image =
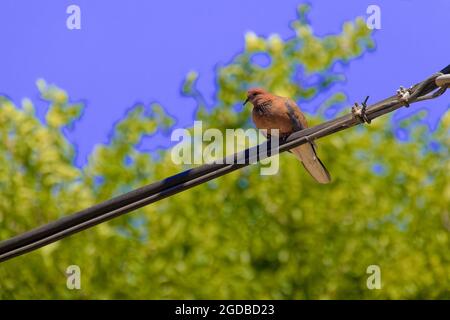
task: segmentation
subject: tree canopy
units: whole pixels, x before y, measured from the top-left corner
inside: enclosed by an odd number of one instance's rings
[[[350,129],[318,141],[320,157],[332,174],[333,183],[324,186],[315,183],[291,154],[280,155],[280,172],[273,176],[260,176],[258,165],[253,165],[75,235],[33,252],[0,264],[0,299],[46,298],[93,299],[225,299],[450,298],[450,216],[449,141],[450,117],[447,112],[437,131],[430,133],[421,121],[422,112],[399,124],[410,136],[404,141],[396,140],[388,117],[375,120],[371,125]],[[0,97],[0,239],[5,239],[140,186],[161,179],[186,168],[172,163],[169,150],[161,150],[153,155],[139,150],[138,145],[143,136],[174,129],[174,121],[159,104],[136,105],[114,126],[109,143],[97,146],[84,167],[74,166],[75,148],[65,137],[64,131],[80,118],[84,105],[71,102],[67,92],[40,79],[37,87],[49,107],[44,122],[37,118],[32,101],[24,99],[19,107],[6,97]],[[345,78],[332,67],[338,63],[348,63],[375,47],[370,32],[361,18],[345,23],[340,34],[316,37],[306,17],[308,7],[300,6],[297,20],[292,22],[293,37],[284,41],[277,34],[266,38],[250,33],[245,37],[245,49],[227,64],[217,68],[217,90],[214,104],[209,106],[196,86],[197,73],[188,74],[182,88],[183,94],[195,100],[199,107],[195,117],[209,127],[218,129],[251,127],[250,108],[238,109],[247,88],[256,85],[299,101],[311,100]],[[308,115],[311,124],[317,124],[328,114],[346,102],[345,93],[331,95],[315,115]],[[65,268],[74,264],[81,268],[82,290],[67,290]],[[379,265],[383,287],[379,290],[369,290],[366,285],[369,265]],[[318,80],[307,85],[302,79],[314,76]],[[257,62],[258,55],[268,59],[267,66]]]

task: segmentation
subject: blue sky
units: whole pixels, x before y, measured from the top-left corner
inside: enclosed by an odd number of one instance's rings
[[[184,1],[180,0],[156,1],[130,0],[125,1],[87,0],[56,1],[46,0],[31,1],[17,0],[1,0],[0,5],[0,94],[5,94],[19,104],[23,97],[32,98],[42,116],[46,104],[39,100],[35,82],[40,77],[66,90],[74,101],[86,101],[86,108],[82,118],[66,136],[77,146],[77,164],[83,165],[96,143],[106,143],[112,127],[132,105],[139,103],[160,102],[169,113],[177,118],[177,126],[187,126],[193,121],[194,101],[180,96],[180,85],[187,72],[194,69],[200,73],[199,86],[211,100],[215,89],[214,68],[229,61],[237,53],[243,49],[244,34],[251,30],[259,35],[280,34],[284,39],[293,36],[288,23],[295,18],[297,5],[303,2],[298,0],[222,0],[214,1],[198,0]],[[343,90],[349,97],[349,103],[362,100],[368,94],[372,101],[391,95],[399,85],[410,85],[439,70],[449,64],[450,41],[446,23],[450,9],[450,1],[444,0],[425,1],[421,0],[348,0],[336,1],[318,0],[309,2],[312,6],[309,18],[317,36],[340,32],[342,22],[366,15],[366,8],[371,4],[380,5],[382,28],[374,33],[377,49],[350,63],[345,69],[347,81],[334,87],[333,91]],[[439,119],[449,106],[448,95],[437,100],[425,103],[397,112],[395,120],[424,108],[431,111],[427,120],[431,129],[435,129]],[[81,7],[82,30],[67,30],[66,25],[66,8],[73,3]],[[168,138],[148,139],[142,144],[148,148],[159,144],[168,145]]]

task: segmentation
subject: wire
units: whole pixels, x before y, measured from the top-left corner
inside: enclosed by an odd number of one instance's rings
[[[295,132],[279,145],[273,145],[269,140],[257,146],[229,156],[215,163],[207,164],[191,169],[111,199],[19,235],[7,240],[0,242],[0,262],[2,262],[31,251],[111,219],[181,192],[259,161],[269,156],[283,152],[310,141],[321,138],[365,122],[369,123],[374,119],[380,116],[416,102],[441,96],[449,86],[450,65],[437,73],[406,90],[401,87],[395,95],[369,106],[363,103],[361,108],[358,103],[353,107],[351,113],[307,129]]]

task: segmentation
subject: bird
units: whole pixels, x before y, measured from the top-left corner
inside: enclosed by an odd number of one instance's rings
[[[292,99],[272,94],[261,88],[252,88],[247,91],[247,97],[244,103],[244,107],[249,102],[253,105],[252,116],[253,121],[257,128],[267,130],[268,138],[272,134],[274,129],[279,130],[279,139],[284,139],[295,131],[299,131],[308,127],[307,121],[304,115],[298,106]],[[304,167],[313,178],[318,182],[322,184],[326,184],[331,182],[331,177],[327,169],[317,155],[315,143],[311,141],[289,150],[292,153],[300,160]]]

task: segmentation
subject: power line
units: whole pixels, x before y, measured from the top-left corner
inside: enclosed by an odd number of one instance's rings
[[[229,156],[216,163],[206,164],[183,172],[111,199],[14,237],[10,239],[0,242],[0,263],[36,249],[103,222],[163,199],[254,163],[272,155],[283,152],[310,141],[321,138],[365,122],[369,123],[374,119],[380,116],[416,102],[435,98],[443,94],[450,85],[450,65],[437,73],[408,89],[400,88],[395,95],[369,106],[366,105],[367,99],[361,105],[357,104],[352,108],[352,112],[340,117],[294,133],[281,143],[273,146],[269,140],[257,146]]]

